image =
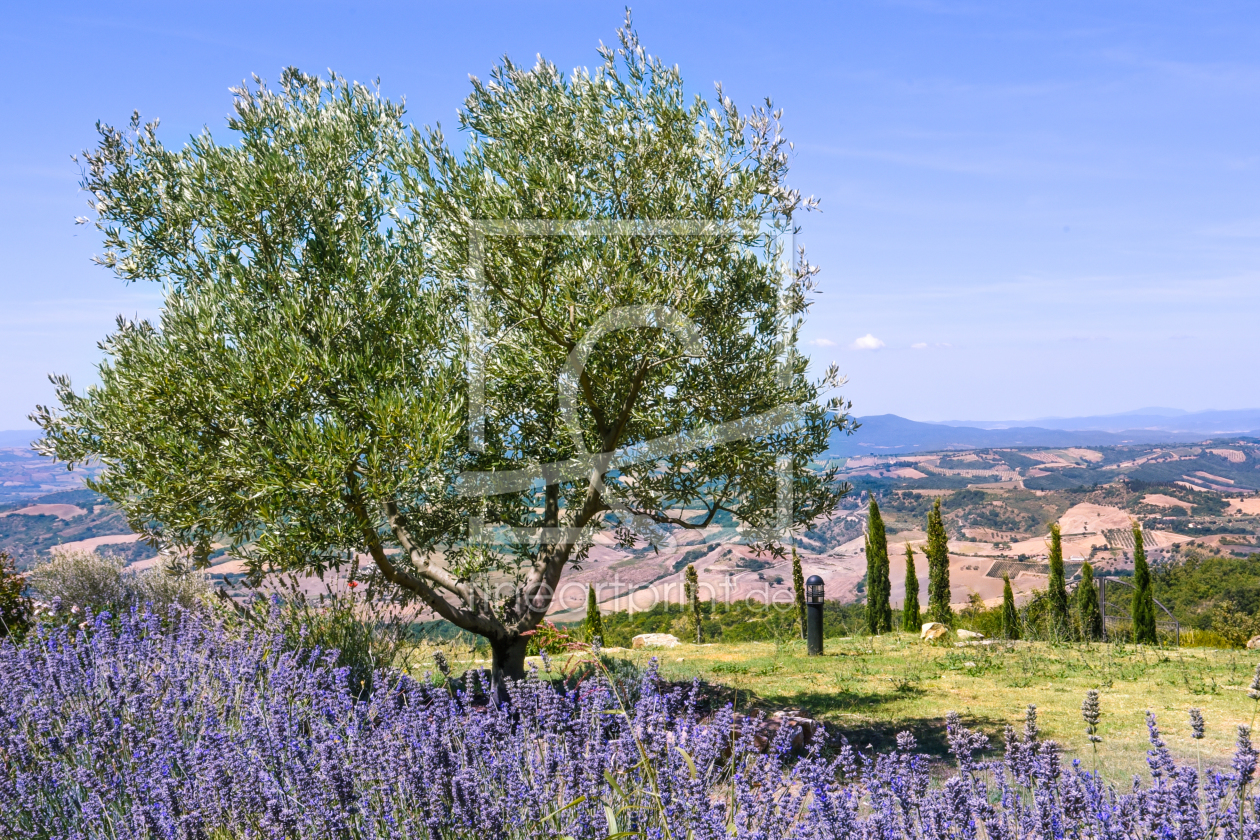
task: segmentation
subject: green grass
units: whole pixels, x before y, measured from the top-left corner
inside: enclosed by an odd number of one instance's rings
[[[1026,705],[1036,703],[1043,736],[1059,741],[1067,754],[1093,766],[1094,757],[1084,733],[1079,707],[1087,688],[1100,690],[1103,712],[1097,767],[1118,783],[1134,773],[1146,774],[1146,709],[1156,713],[1164,740],[1180,759],[1196,762],[1198,745],[1189,736],[1187,709],[1200,706],[1208,723],[1207,737],[1201,744],[1203,765],[1222,766],[1230,761],[1237,725],[1251,723],[1257,706],[1246,693],[1259,657],[1254,652],[1237,650],[1139,648],[1131,645],[1053,645],[1045,643],[962,647],[924,643],[906,633],[874,638],[827,639],[825,656],[806,657],[803,642],[685,645],[669,650],[611,652],[644,666],[655,655],[663,677],[673,682],[703,681],[721,700],[735,702],[739,709],[796,709],[823,721],[861,748],[890,749],[897,731],[912,730],[925,752],[945,756],[944,719],[948,711],[957,711],[967,725],[984,730],[999,750],[1005,724],[1021,728]]]

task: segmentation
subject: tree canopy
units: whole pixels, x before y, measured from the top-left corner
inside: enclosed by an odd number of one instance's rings
[[[504,60],[486,81],[476,80],[458,120],[468,142],[457,155],[438,128],[413,129],[399,106],[359,84],[286,70],[276,91],[261,83],[238,90],[230,144],[204,133],[178,151],[164,148],[153,125],[133,120],[128,132],[101,125],[101,144],[85,157],[85,179],[107,248],[100,262],[125,280],[162,282],[166,298],[159,324],[124,321],[105,342],[100,384],[80,393],[58,378],[59,408],[39,408],[45,451],[71,463],[97,457],[106,467],[94,487],[121,504],[135,526],[162,544],[204,555],[215,544],[248,558],[255,573],[277,568],[323,570],[364,552],[381,577],[492,644],[495,678],[522,676],[526,636],[547,612],[565,566],[581,562],[602,530],[620,545],[667,545],[675,532],[706,527],[720,515],[736,520],[748,541],[777,552],[793,531],[832,511],[846,488],[813,462],[833,432],[853,429],[844,401],[823,394],[842,383],[834,368],[814,382],[794,341],[815,287],[817,269],[791,248],[795,215],[814,204],[785,184],[790,150],[770,103],[745,115],[719,90],[714,100],[686,96],[680,72],[644,52],[628,25],[597,68],[563,75],[543,59],[527,70]]]

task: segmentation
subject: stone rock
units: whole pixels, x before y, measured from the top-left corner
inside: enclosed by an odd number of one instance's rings
[[[961,629],[956,632],[957,637],[964,640],[970,640],[972,639],[977,640],[985,638],[984,634],[966,629]]]
[[[922,625],[921,632],[921,640],[930,641],[937,640],[946,637],[949,633],[949,628],[944,624],[937,622],[929,622]]]
[[[761,753],[767,752],[779,732],[786,727],[791,733],[789,742],[792,749],[800,750],[812,743],[821,726],[816,720],[785,711],[778,711],[765,718],[736,713],[734,721],[734,738],[740,738],[747,728],[751,728],[754,748]],[[731,748],[727,747],[723,755],[729,757]]]
[[[1249,639],[1246,645],[1247,649],[1256,649],[1260,648],[1260,635],[1256,635]]]
[[[634,636],[632,640],[632,647],[635,649],[650,648],[672,648],[681,644],[680,640],[675,636],[671,634],[657,633],[647,633]]]

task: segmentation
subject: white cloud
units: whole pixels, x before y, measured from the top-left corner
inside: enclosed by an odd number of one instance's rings
[[[850,345],[851,349],[860,350],[878,350],[886,345],[883,341],[869,333],[864,336],[858,338]]]
[[[928,344],[924,342],[919,342],[911,345],[911,348],[917,350],[923,350],[928,348]]]
[[[835,342],[825,338],[811,340],[809,343],[815,346],[826,348],[834,347],[836,346]]]

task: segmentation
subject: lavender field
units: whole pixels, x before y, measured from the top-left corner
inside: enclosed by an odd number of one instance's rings
[[[788,729],[763,753],[729,707],[704,714],[699,688],[670,688],[649,667],[629,707],[598,673],[564,692],[537,676],[515,686],[510,705],[497,709],[478,704],[475,677],[457,690],[437,679],[382,673],[369,700],[354,700],[330,650],[289,651],[265,630],[230,628],[202,612],[185,613],[168,622],[144,610],[121,616],[99,615],[79,625],[43,625],[18,646],[6,640],[0,650],[0,836],[40,838],[763,838],[1257,837],[1260,831],[1252,782],[1257,758],[1246,727],[1240,728],[1232,766],[1220,772],[1175,763],[1151,717],[1148,779],[1099,779],[1086,762],[1066,763],[1057,744],[1040,736],[1032,707],[1021,732],[1008,729],[1002,746],[948,718],[948,741],[953,765],[945,775],[932,769],[908,733],[886,754],[863,754],[833,732],[802,754],[792,752]],[[1082,725],[1098,718],[1087,697]]]

